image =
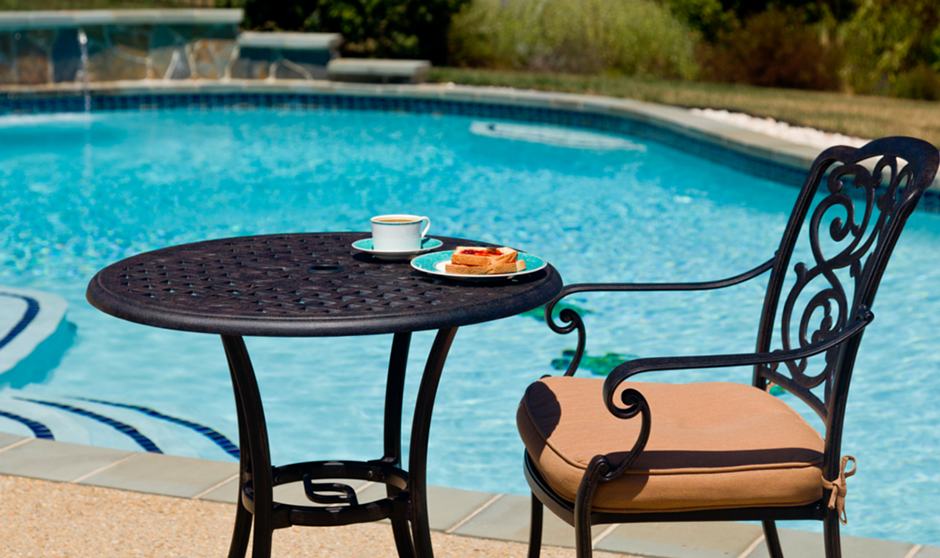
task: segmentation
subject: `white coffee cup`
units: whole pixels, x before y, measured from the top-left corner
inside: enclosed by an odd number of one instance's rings
[[[402,252],[420,249],[422,240],[430,228],[430,221],[428,217],[395,214],[376,216],[371,218],[373,248],[378,251],[391,252]],[[422,221],[427,223],[422,230]]]

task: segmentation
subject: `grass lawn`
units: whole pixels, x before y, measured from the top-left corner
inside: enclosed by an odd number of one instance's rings
[[[940,102],[918,101],[837,93],[767,88],[739,85],[652,80],[628,77],[573,75],[438,67],[431,70],[428,80],[473,85],[487,85],[610,96],[688,107],[723,109],[772,118],[792,124],[866,138],[902,135],[918,137],[940,146]]]

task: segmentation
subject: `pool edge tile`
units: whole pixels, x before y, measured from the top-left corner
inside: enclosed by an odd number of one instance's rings
[[[185,498],[191,498],[213,487],[237,474],[238,467],[236,463],[198,459],[151,453],[137,453],[131,458],[81,480],[78,484],[95,486]]]
[[[841,545],[844,556],[855,558],[907,558],[908,553],[917,545],[910,543],[904,543],[882,539],[876,539],[841,535]],[[804,558],[825,558],[824,539],[822,533],[792,529],[778,529],[782,549],[786,555]],[[766,542],[762,540],[745,558],[768,558],[769,554],[767,550]]]
[[[762,536],[762,530],[759,526],[733,522],[724,522],[700,523],[638,523],[617,525],[613,531],[596,543],[595,550],[646,556],[669,558],[711,558],[738,557]]]
[[[29,442],[11,448],[0,453],[0,474],[61,482],[71,482],[88,474],[111,466],[134,454],[134,452],[47,440],[26,438]]]
[[[238,495],[240,479],[236,472],[236,476],[224,480],[194,495],[191,499],[203,501],[208,501],[221,503],[234,504],[238,503]]]
[[[20,443],[24,440],[30,439],[30,437],[22,436],[17,435],[4,432],[0,432],[0,452],[3,452],[5,448],[12,446],[13,444]]]
[[[531,505],[529,496],[513,495],[506,494],[497,500],[454,530],[449,532],[452,534],[477,538],[528,543]],[[546,510],[543,519],[543,532],[542,545],[574,548],[574,528],[550,512]],[[592,536],[596,537],[606,529],[607,525],[597,525],[592,527]]]

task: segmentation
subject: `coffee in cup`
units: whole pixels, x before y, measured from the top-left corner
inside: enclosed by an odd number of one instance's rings
[[[422,240],[430,228],[430,221],[428,217],[398,214],[375,216],[371,220],[373,248],[378,251],[389,252],[404,252],[420,249]]]

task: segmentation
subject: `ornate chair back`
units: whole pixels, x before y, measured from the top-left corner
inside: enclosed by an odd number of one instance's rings
[[[775,257],[763,308],[756,351],[763,354],[772,350],[775,329],[779,334],[777,345],[783,350],[798,349],[831,337],[869,314],[885,268],[906,222],[937,171],[937,150],[931,144],[909,138],[884,138],[857,149],[840,146],[827,149],[817,159],[796,202]],[[754,386],[766,389],[766,382],[773,382],[803,400],[819,415],[826,427],[826,447],[823,474],[830,479],[838,475],[842,427],[851,377],[863,332],[827,350],[821,358],[784,361],[784,367],[757,365],[754,370]],[[809,259],[791,265],[795,253]],[[795,251],[802,244],[803,253]]]

